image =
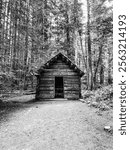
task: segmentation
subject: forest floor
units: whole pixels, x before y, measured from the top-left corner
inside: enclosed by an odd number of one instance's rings
[[[18,97],[10,100],[12,101],[16,101],[7,106],[0,111],[0,150],[112,150],[113,140],[112,134],[104,130],[104,126],[108,125],[112,126],[112,109],[105,111],[98,113],[98,109],[94,107],[89,107],[88,104],[77,101],[56,101],[26,102],[27,100],[32,99],[35,95]],[[17,99],[19,102],[24,100],[24,103],[16,103]]]

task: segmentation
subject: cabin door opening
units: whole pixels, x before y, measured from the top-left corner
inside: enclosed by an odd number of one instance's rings
[[[55,98],[64,98],[64,88],[63,77],[55,77]]]

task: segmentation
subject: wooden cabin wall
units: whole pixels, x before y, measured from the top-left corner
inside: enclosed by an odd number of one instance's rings
[[[80,88],[79,83],[79,76],[75,76],[77,75],[73,76],[69,75],[71,76],[65,76],[64,79],[64,94],[65,98],[70,99],[79,99],[79,93],[80,89],[78,88]]]
[[[38,78],[40,79],[38,79],[39,81],[36,94],[37,95],[36,98],[39,99],[49,99],[54,98],[54,76],[46,76],[42,73]]]
[[[40,99],[56,98],[55,97],[55,76],[63,77],[64,83],[64,98],[71,99],[79,99],[80,92],[80,78],[78,74],[72,69],[70,69],[69,65],[68,65],[64,62],[60,61],[62,60],[57,60],[57,62],[56,62],[49,67],[48,69],[44,69],[44,70],[39,77],[38,90],[37,88],[38,94],[37,98]]]

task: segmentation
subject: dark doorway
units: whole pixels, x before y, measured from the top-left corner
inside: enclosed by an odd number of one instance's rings
[[[63,77],[55,77],[55,98],[64,98],[64,90]]]

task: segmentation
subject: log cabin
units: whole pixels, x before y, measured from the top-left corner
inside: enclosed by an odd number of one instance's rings
[[[81,78],[84,74],[84,72],[79,69],[68,57],[61,53],[59,53],[53,57],[43,65],[40,68],[37,72],[37,77],[36,96],[36,100],[42,100],[59,98],[62,99],[74,100],[78,100],[81,96]]]

